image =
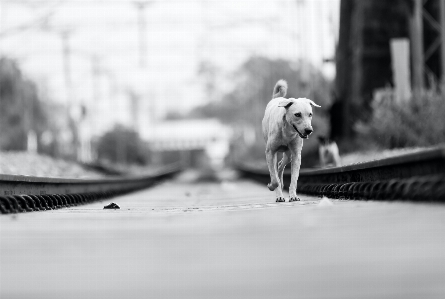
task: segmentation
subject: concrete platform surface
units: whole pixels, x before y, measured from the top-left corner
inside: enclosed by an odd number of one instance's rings
[[[147,190],[94,204],[52,211],[0,216],[0,298],[281,298],[445,298],[445,205],[386,202],[332,201],[303,196],[301,203],[274,203],[274,194],[265,187],[251,182],[190,184],[178,181],[171,181]],[[121,210],[103,210],[103,206],[112,202],[119,204]]]

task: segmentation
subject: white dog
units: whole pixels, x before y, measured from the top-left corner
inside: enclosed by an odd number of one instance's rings
[[[301,162],[301,152],[303,145],[303,139],[307,139],[313,131],[311,124],[312,116],[312,106],[321,107],[310,100],[305,98],[300,98],[296,99],[292,98],[287,99],[283,97],[287,94],[287,83],[283,80],[279,80],[276,84],[273,91],[272,99],[267,105],[262,123],[263,134],[266,142],[266,157],[268,168],[270,173],[271,181],[268,185],[269,190],[276,191],[277,202],[284,202],[283,191],[283,172],[286,165],[291,161],[291,182],[289,190],[290,202],[300,200],[296,195],[297,183]],[[277,152],[283,152],[283,157],[279,164],[277,164]]]
[[[318,138],[319,142],[319,152],[320,166],[323,167],[334,166],[336,167],[341,166],[341,161],[337,144],[335,141],[331,141],[327,138],[323,136],[319,136]]]

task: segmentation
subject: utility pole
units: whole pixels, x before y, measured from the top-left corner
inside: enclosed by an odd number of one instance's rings
[[[90,58],[91,60],[91,66],[92,84],[92,88],[93,102],[95,102],[99,101],[101,96],[100,93],[100,74],[101,72],[100,59],[97,54],[92,54]]]
[[[73,118],[73,108],[77,108],[74,104],[74,100],[72,84],[71,69],[71,55],[70,38],[72,34],[72,31],[68,29],[64,29],[58,32],[61,38],[62,44],[62,55],[64,71],[65,86],[66,92],[66,103],[67,115],[69,122],[69,128],[71,132],[73,137],[72,142],[74,146],[71,148],[75,148],[74,154],[77,159],[81,160],[81,150],[79,144],[79,126],[77,122]]]
[[[141,1],[136,1],[138,2],[134,2],[138,15],[139,40],[139,65],[140,67],[145,69],[147,64],[146,61],[147,50],[146,21],[145,10],[148,4],[150,4],[149,2]]]
[[[130,108],[132,119],[132,127],[134,131],[139,133],[139,122],[140,106],[139,108],[140,100],[139,95],[134,92],[134,91],[130,89],[127,91],[127,95],[129,99],[130,103]]]
[[[61,40],[62,56],[62,60],[63,70],[64,76],[66,97],[68,112],[71,107],[73,98],[71,71],[71,54],[70,39],[73,33],[73,30],[69,28],[65,28],[61,29],[55,28],[48,23],[48,19],[47,18],[45,23],[44,21],[40,26],[41,30],[49,32],[54,32],[59,36]]]
[[[71,33],[71,31],[67,30],[63,30],[59,33],[61,38],[62,44],[62,51],[63,55],[62,56],[64,69],[64,73],[65,85],[67,96],[67,101],[68,101],[67,105],[69,108],[72,104],[72,89],[71,70],[71,66],[70,62],[71,56],[71,51],[69,41]]]
[[[81,132],[80,137],[81,143],[82,161],[90,161],[96,157],[95,152],[92,143],[92,139],[93,135],[97,132],[96,122],[97,104],[100,100],[101,96],[101,82],[100,77],[102,71],[100,57],[96,54],[87,54],[90,60],[91,66],[91,76],[92,98],[90,105],[82,104],[82,118],[78,126],[81,127]]]
[[[2,33],[4,28],[5,28],[6,20],[5,22],[6,17],[6,13],[5,4],[4,5],[3,0],[0,0],[0,33]]]

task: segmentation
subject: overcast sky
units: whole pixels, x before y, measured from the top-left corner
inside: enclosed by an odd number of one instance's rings
[[[126,91],[132,89],[144,97],[139,106],[139,124],[146,127],[153,113],[159,117],[169,110],[186,111],[206,101],[200,81],[197,77],[197,69],[200,61],[209,61],[228,73],[236,68],[251,55],[262,55],[273,58],[284,58],[293,61],[304,58],[319,66],[327,76],[333,76],[333,65],[322,64],[322,58],[333,58],[338,25],[339,0],[289,0],[265,1],[251,0],[217,1],[195,0],[159,0],[147,1],[143,14],[146,24],[144,39],[146,46],[144,58],[145,67],[141,66],[139,23],[136,1],[118,0],[0,0],[0,53],[17,59],[26,75],[47,90],[52,100],[63,102],[84,102],[95,116],[96,129],[104,130],[115,122],[132,123],[133,119]],[[61,31],[69,31],[71,92],[67,92],[64,71]]]

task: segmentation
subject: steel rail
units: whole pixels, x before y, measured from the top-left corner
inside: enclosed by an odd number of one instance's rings
[[[38,177],[18,175],[0,175],[0,214],[48,210],[77,205],[105,199],[143,189],[151,186],[180,172],[182,168],[179,164],[172,164],[150,174],[134,176],[124,176],[100,179],[76,179],[58,178]]]
[[[297,191],[304,194],[324,196],[339,199],[352,199],[399,200],[445,202],[445,147],[437,147],[431,149],[384,159],[338,167],[319,169],[301,169],[298,180]],[[235,167],[243,176],[257,181],[266,184],[271,180],[268,170],[251,164],[239,163]],[[289,186],[291,174],[288,169],[284,174],[283,178],[285,186]]]

